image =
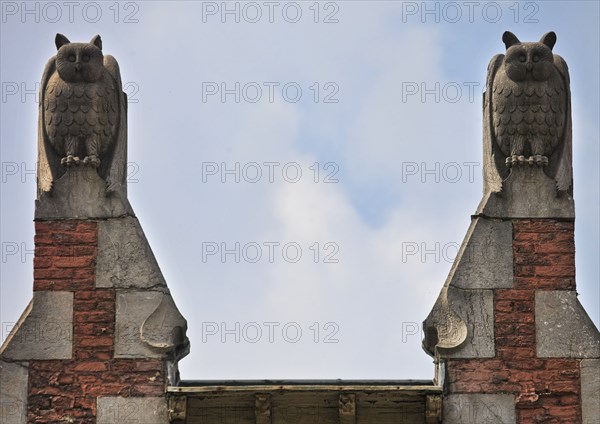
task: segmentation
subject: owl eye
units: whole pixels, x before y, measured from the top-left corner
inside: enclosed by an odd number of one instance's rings
[[[526,56],[524,54],[520,54],[522,55],[519,55],[519,61],[523,63],[526,61]]]
[[[76,60],[76,59],[75,55],[72,54],[68,56],[68,60],[71,62],[75,62]]]
[[[91,57],[87,54],[84,54],[82,58],[83,61],[85,62],[89,62],[90,58]]]
[[[534,55],[533,57],[533,61],[536,62],[538,62],[540,58],[539,55]]]

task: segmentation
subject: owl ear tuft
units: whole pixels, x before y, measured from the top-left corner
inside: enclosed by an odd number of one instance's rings
[[[557,40],[557,36],[556,36],[555,32],[551,31],[542,36],[540,40],[540,42],[546,45],[547,46],[552,50]]]
[[[507,49],[512,46],[517,44],[521,44],[520,40],[513,33],[509,31],[505,31],[503,34],[502,39]]]
[[[95,45],[101,50],[102,50],[102,41],[100,35],[95,35],[90,42],[91,43]]]
[[[70,43],[69,39],[65,36],[63,34],[57,33],[55,39],[55,43],[58,51],[62,46]]]

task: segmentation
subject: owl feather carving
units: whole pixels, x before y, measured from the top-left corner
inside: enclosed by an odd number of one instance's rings
[[[90,166],[96,168],[100,177],[107,181],[107,192],[120,191],[126,196],[126,96],[122,89],[119,67],[113,56],[103,56],[101,39],[98,34],[88,43],[71,43],[63,34],[57,34],[56,39],[57,54],[48,61],[42,79],[40,97],[40,112],[38,154],[38,195],[51,190],[53,182],[62,176],[68,166]]]
[[[539,42],[521,42],[513,33],[506,31],[503,36],[507,54],[496,55],[489,64],[484,103],[484,156],[486,172],[486,190],[498,192],[502,190],[502,181],[509,175],[511,166],[540,166],[550,178],[555,179],[558,190],[572,192],[572,145],[570,83],[567,65],[561,57],[551,52],[557,39],[554,32],[546,33]]]

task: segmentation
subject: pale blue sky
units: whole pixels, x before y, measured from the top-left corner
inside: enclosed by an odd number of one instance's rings
[[[502,33],[510,29],[523,41],[537,40],[550,29],[559,35],[554,51],[566,59],[572,76],[578,293],[593,320],[599,325],[599,9],[596,1],[508,2],[477,2],[469,17],[469,2],[427,2],[427,7],[440,13],[421,16],[423,3],[386,1],[276,2],[271,23],[265,2],[239,2],[240,22],[232,15],[221,16],[220,2],[78,2],[71,14],[63,3],[26,3],[31,13],[24,15],[21,2],[2,2],[1,61],[2,244],[1,305],[2,338],[31,299],[32,255],[21,249],[33,249],[34,176],[26,173],[35,164],[38,112],[34,94],[21,95],[23,89],[34,90],[47,60],[55,53],[54,36],[59,31],[74,41],[86,41],[99,32],[106,53],[117,57],[129,97],[130,198],[180,310],[188,321],[192,352],[181,364],[182,378],[432,378],[434,365],[420,347],[421,336],[414,330],[428,314],[446,278],[457,245],[461,243],[481,195],[481,98],[488,62],[494,54],[503,52]],[[203,261],[202,246],[233,246],[238,242],[247,249],[239,264],[229,255],[224,263],[214,254]],[[238,161],[242,180],[221,182],[219,175],[202,175],[215,163],[233,168]],[[207,93],[207,88],[233,87],[240,82],[240,103]],[[280,248],[290,242],[298,243],[303,253],[298,263],[287,263]],[[240,323],[240,343],[228,334],[223,344],[212,324],[224,322],[230,330]],[[440,98],[407,94],[407,88],[435,88],[438,82]],[[280,172],[285,164],[289,181],[299,166],[303,176],[298,183],[287,182]],[[407,255],[407,248],[431,249],[439,255]],[[264,250],[261,261],[250,263],[256,243]],[[267,162],[277,162],[273,183],[269,183]],[[268,262],[268,242],[277,243],[273,263]],[[289,102],[297,86],[303,90],[299,102]],[[264,334],[255,344],[255,326],[258,322]],[[256,168],[259,163],[263,178],[252,184]],[[259,101],[251,103],[257,86],[263,90]],[[299,341],[292,344],[297,327],[303,329]],[[269,102],[268,84],[275,88],[273,102]],[[322,182],[331,172],[339,182]],[[272,344],[269,340],[269,324],[275,329]],[[338,263],[324,263],[328,253]],[[321,170],[315,183],[315,161]],[[252,24],[258,9],[263,18]],[[19,254],[6,255],[16,245]],[[300,9],[299,22],[291,23]]]

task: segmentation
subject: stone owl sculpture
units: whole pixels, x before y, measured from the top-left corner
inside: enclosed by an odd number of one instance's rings
[[[54,182],[64,174],[68,166],[90,166],[96,168],[99,176],[106,181],[108,192],[119,191],[126,195],[126,108],[127,104],[126,95],[122,90],[120,71],[116,60],[110,55],[103,55],[101,38],[98,34],[88,43],[71,43],[63,34],[57,34],[55,41],[58,50],[56,56],[52,57],[47,64],[41,79],[38,148],[38,196],[43,192],[50,191]]]
[[[502,190],[502,181],[509,176],[511,166],[541,166],[547,176],[554,179],[558,190],[572,193],[572,142],[570,80],[566,62],[552,51],[557,39],[554,32],[545,33],[539,42],[520,42],[515,35],[508,31],[502,34],[507,53],[494,56],[489,65],[484,100],[484,155],[486,174],[485,182],[487,190],[498,192]]]

